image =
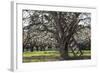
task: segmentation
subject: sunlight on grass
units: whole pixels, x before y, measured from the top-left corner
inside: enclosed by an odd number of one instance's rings
[[[23,56],[27,57],[36,56],[58,56],[59,54],[59,52],[55,51],[36,51],[32,52],[25,52],[24,51]]]
[[[28,62],[41,62],[50,61],[54,61],[59,60],[60,56],[60,53],[57,51],[35,51],[33,52],[24,52],[23,55],[23,62],[27,63]],[[85,57],[83,56],[87,57],[92,55],[91,54],[90,50],[84,50],[83,53],[84,54],[80,57]],[[74,58],[74,56],[72,52],[70,50],[69,55],[70,57]],[[79,55],[78,53],[77,55]]]

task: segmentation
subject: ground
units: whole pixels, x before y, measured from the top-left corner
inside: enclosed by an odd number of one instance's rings
[[[35,51],[33,52],[24,52],[23,55],[23,61],[24,63],[31,62],[39,62],[52,61],[60,61],[60,53],[57,51]],[[79,60],[83,59],[81,60],[86,59],[90,59],[91,58],[91,54],[90,50],[83,50],[83,55],[81,56],[76,56],[76,57],[71,53],[73,52],[69,52],[69,56],[70,56],[69,60]]]

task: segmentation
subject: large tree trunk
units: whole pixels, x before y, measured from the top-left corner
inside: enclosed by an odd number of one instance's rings
[[[68,47],[63,44],[60,44],[60,52],[61,60],[68,60],[69,57],[68,52]]]

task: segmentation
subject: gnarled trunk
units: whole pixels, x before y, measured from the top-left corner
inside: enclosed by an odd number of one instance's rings
[[[68,47],[63,44],[60,44],[60,54],[61,60],[67,60],[69,58],[68,51]]]

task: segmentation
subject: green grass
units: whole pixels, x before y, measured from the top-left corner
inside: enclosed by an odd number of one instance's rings
[[[24,63],[29,62],[39,62],[52,61],[59,61],[60,57],[60,53],[57,51],[36,51],[32,52],[24,52],[23,55],[23,61]],[[83,56],[82,54],[81,58],[88,59],[85,57],[90,57],[91,55],[91,54],[90,50],[84,50],[83,52]],[[72,59],[75,58],[75,57],[71,51],[70,50],[69,55]],[[77,57],[78,59],[80,58],[78,57]],[[79,54],[78,53],[78,55],[79,55]]]
[[[59,52],[55,51],[36,51],[32,52],[25,52],[23,53],[23,57],[27,57],[36,56],[55,56],[59,55]]]

